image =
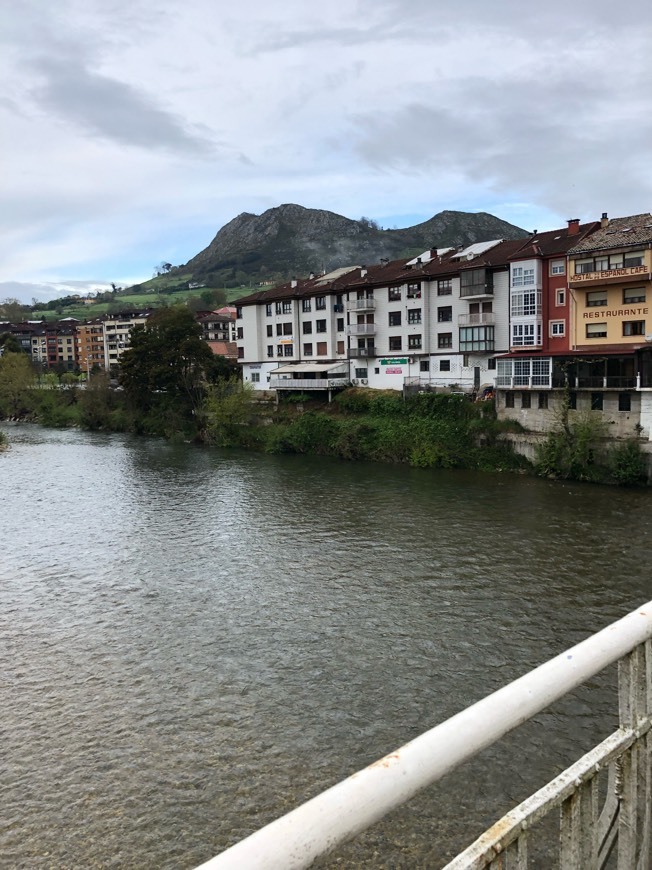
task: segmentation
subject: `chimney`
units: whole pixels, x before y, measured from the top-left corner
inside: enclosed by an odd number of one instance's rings
[[[293,277],[291,281],[291,288],[296,288],[298,283],[296,277]]]
[[[367,274],[367,270],[366,266],[363,265],[361,268],[361,274],[360,272],[361,277],[365,277]]]
[[[573,219],[568,219],[567,224],[568,222],[568,229],[567,231],[568,235],[574,235],[579,233],[579,228],[580,220],[578,217]]]
[[[609,224],[608,212],[603,212],[601,216],[601,228],[606,228]]]

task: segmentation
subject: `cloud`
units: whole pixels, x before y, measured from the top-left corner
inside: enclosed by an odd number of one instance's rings
[[[188,130],[178,118],[162,109],[150,98],[134,86],[94,72],[75,59],[42,58],[32,63],[32,67],[44,80],[32,90],[31,96],[42,110],[55,116],[64,122],[71,122],[90,132],[125,145],[151,149],[160,149],[206,157],[213,153],[214,147],[207,139]]]

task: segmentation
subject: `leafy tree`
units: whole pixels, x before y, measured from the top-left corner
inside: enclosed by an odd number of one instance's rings
[[[14,353],[20,353],[25,352],[17,338],[12,333],[0,334],[0,354],[9,352]]]
[[[6,416],[17,417],[23,416],[31,407],[32,401],[30,390],[34,382],[34,373],[27,354],[7,352],[0,357],[0,412]]]
[[[201,329],[190,312],[184,307],[178,306],[157,311],[145,325],[135,327],[131,332],[130,347],[121,358],[120,382],[124,388],[128,401],[137,414],[146,414],[155,409],[163,407],[185,423],[191,422],[199,410],[205,397],[207,380],[214,367],[212,351],[201,337]]]

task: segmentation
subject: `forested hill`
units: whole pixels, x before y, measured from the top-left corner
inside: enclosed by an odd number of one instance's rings
[[[268,280],[280,280],[352,264],[369,265],[379,262],[381,258],[395,259],[415,255],[431,247],[465,246],[475,242],[493,239],[518,239],[528,235],[527,231],[486,213],[442,211],[423,223],[404,229],[382,229],[374,221],[364,218],[353,220],[329,211],[305,208],[294,204],[285,204],[258,215],[242,213],[221,228],[211,243],[182,267],[183,272],[192,274],[193,280],[209,286],[220,286]]]

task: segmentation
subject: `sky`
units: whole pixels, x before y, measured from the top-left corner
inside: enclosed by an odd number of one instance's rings
[[[43,300],[109,285],[127,286],[150,277],[158,263],[182,264],[204,248],[223,225],[242,212],[259,213],[288,201],[353,217],[369,216],[386,228],[410,226],[446,209],[490,213],[529,230],[564,227],[568,218],[597,219],[604,211],[615,217],[650,211],[652,204],[652,16],[648,0],[550,0],[528,5],[517,0],[264,0],[61,0],[0,0],[0,299]]]

